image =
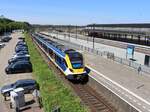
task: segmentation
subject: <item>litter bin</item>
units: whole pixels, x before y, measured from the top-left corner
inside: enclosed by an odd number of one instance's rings
[[[22,88],[16,88],[18,89],[14,89],[14,90],[10,92],[10,97],[11,101],[10,104],[10,108],[15,108],[17,112],[20,108],[21,107],[25,106],[25,100],[24,93],[24,89]]]

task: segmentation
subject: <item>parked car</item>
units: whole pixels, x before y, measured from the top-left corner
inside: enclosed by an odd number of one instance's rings
[[[22,41],[19,41],[16,45],[16,46],[21,45],[26,45],[26,42]]]
[[[19,56],[15,56],[11,57],[10,61],[11,60],[12,60],[16,58],[21,58],[25,57],[30,58],[30,55],[21,55]]]
[[[24,41],[25,41],[25,38],[24,37],[20,37],[17,39]]]
[[[25,94],[31,93],[36,87],[37,85],[36,81],[32,79],[21,79],[23,80],[19,80],[14,83],[3,86],[0,90],[1,94],[5,97],[5,101],[7,96],[8,98],[10,96],[10,92],[15,89],[17,88],[21,88],[20,87],[24,89]]]
[[[16,45],[16,47],[20,45],[25,45],[26,47],[26,43],[22,41],[19,41]]]
[[[9,36],[3,36],[1,39],[2,42],[7,42],[13,38]]]
[[[25,57],[19,57],[13,58],[8,60],[8,64],[14,63],[18,61],[30,61],[30,57],[29,57],[23,56]]]
[[[19,41],[16,45],[16,46],[19,45],[26,45],[26,42],[22,41]]]
[[[24,54],[25,55],[30,53],[27,51],[19,51],[19,52],[12,54],[15,55]]]
[[[12,63],[5,68],[5,72],[8,74],[21,73],[32,72],[32,66],[31,62],[27,61],[18,61],[14,63]]]
[[[20,38],[18,42],[25,42],[25,39],[21,38],[23,39]]]
[[[15,54],[17,55],[13,55],[12,58],[13,59],[17,57],[30,57],[30,55],[28,54]]]
[[[26,47],[27,48],[29,47],[25,44],[18,44],[20,45],[16,45],[15,50],[21,48]]]
[[[28,51],[28,48],[26,47],[19,47],[15,49],[16,54],[17,53],[21,51]]]
[[[0,48],[2,48],[6,45],[4,43],[0,43]]]
[[[12,57],[13,58],[25,56],[25,57],[29,57],[31,56],[27,53],[26,52],[28,51],[23,51],[25,52],[19,52],[14,54]]]
[[[21,51],[17,52],[17,53],[21,53],[28,54],[30,53],[27,51]],[[15,53],[15,54],[16,54],[16,53]]]

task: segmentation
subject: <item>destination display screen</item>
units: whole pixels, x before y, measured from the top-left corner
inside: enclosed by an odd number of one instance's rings
[[[133,55],[134,53],[134,46],[132,45],[128,45],[127,48],[127,54],[129,55]]]

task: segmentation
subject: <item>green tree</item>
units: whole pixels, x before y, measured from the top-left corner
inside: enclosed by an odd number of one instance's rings
[[[29,23],[25,22],[19,22],[15,21],[5,18],[0,18],[0,34],[1,34],[5,32],[11,32],[12,30],[23,29],[27,31],[29,31],[31,27],[31,25]]]

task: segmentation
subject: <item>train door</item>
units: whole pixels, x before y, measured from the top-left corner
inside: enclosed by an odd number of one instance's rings
[[[145,60],[144,64],[147,66],[150,66],[150,56],[149,55],[145,55]]]
[[[64,59],[56,55],[55,56],[55,61],[63,71],[66,70],[66,64],[63,62],[65,62]]]
[[[49,54],[52,59],[55,59],[53,58],[55,57],[53,52],[50,48],[49,50]]]

